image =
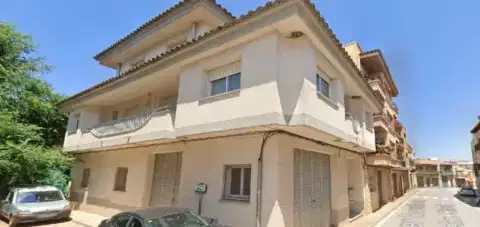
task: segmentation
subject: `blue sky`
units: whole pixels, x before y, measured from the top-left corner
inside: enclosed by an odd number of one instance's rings
[[[365,50],[376,48],[382,49],[401,94],[396,100],[400,110],[400,119],[408,129],[408,138],[419,157],[437,157],[447,159],[471,159],[469,131],[477,121],[480,105],[475,94],[480,85],[479,62],[477,55],[480,51],[479,1],[426,1],[408,0],[396,1],[374,0],[323,0],[314,1],[320,11],[342,42],[347,43],[357,39]],[[96,54],[159,13],[176,4],[176,0],[149,0],[129,1],[107,0],[95,1],[91,0],[79,1],[49,0],[41,1],[18,0],[3,2],[0,8],[0,19],[15,24],[20,31],[33,35],[34,41],[39,44],[39,54],[46,57],[48,63],[55,66],[55,71],[44,76],[59,92],[71,95],[114,75],[114,72],[99,65],[91,58]],[[237,16],[264,4],[267,1],[253,0],[233,1],[219,0],[217,1]]]

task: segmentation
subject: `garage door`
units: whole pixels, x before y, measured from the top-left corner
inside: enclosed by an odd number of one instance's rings
[[[165,205],[175,205],[178,199],[178,194],[179,190],[181,173],[182,157],[182,152],[175,152],[173,153],[156,154],[155,157],[154,171],[152,183],[151,195],[150,202],[150,206]]]
[[[296,150],[294,153],[294,227],[330,227],[331,204],[330,191],[331,186],[330,173],[330,159],[328,155],[313,152]]]

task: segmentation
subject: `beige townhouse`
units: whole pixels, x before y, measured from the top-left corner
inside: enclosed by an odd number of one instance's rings
[[[417,167],[418,187],[459,187],[469,185],[474,186],[476,182],[476,178],[474,175],[473,166],[473,162],[465,161],[440,160],[437,158],[431,158],[427,159],[417,159],[415,162]]]
[[[376,152],[368,153],[366,160],[368,172],[369,185],[372,208],[375,211],[385,204],[392,200],[393,197],[398,197],[403,195],[407,189],[416,185],[414,170],[414,154],[412,146],[408,144],[406,130],[398,119],[399,112],[398,108],[393,101],[393,98],[398,96],[399,92],[390,71],[386,61],[381,51],[377,49],[368,51],[364,51],[358,42],[347,43],[344,47],[355,63],[358,69],[366,75],[369,84],[382,104],[382,108],[379,112],[374,112],[373,122],[373,126],[375,134]]]
[[[78,202],[80,209],[108,216],[118,211],[158,205],[170,205],[184,207],[196,211],[201,207],[202,215],[217,218],[221,224],[237,227],[327,226],[345,223],[358,214],[370,212],[370,192],[364,159],[365,155],[375,152],[375,137],[372,113],[382,112],[382,106],[364,77],[312,3],[302,0],[281,0],[269,3],[240,17],[234,17],[226,10],[212,0],[185,0],[157,16],[94,57],[102,65],[117,71],[115,76],[69,98],[60,104],[61,110],[70,114],[63,150],[74,155],[80,160],[73,170],[72,199]],[[201,195],[195,192],[196,186],[207,185],[207,191]]]

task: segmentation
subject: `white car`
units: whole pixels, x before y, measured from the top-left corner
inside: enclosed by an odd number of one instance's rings
[[[68,219],[71,212],[69,202],[60,190],[52,186],[24,186],[12,188],[6,198],[1,203],[0,215],[9,220],[9,226],[15,226],[21,223],[27,223],[40,221]]]

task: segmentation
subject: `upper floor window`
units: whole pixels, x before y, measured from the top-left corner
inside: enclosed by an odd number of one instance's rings
[[[80,123],[80,113],[78,113],[71,115],[71,116],[68,123],[67,127],[67,131],[70,132],[75,132],[79,129]]]
[[[321,93],[325,96],[329,98],[331,97],[330,94],[330,80],[329,80],[325,77],[317,73],[316,76],[316,87],[317,91]]]
[[[80,114],[76,114],[74,117],[75,121],[75,130],[78,130],[79,128],[80,118]]]
[[[236,62],[208,71],[208,74],[210,78],[211,84],[210,95],[216,95],[232,91],[239,90],[241,86],[241,81],[240,62]]]

